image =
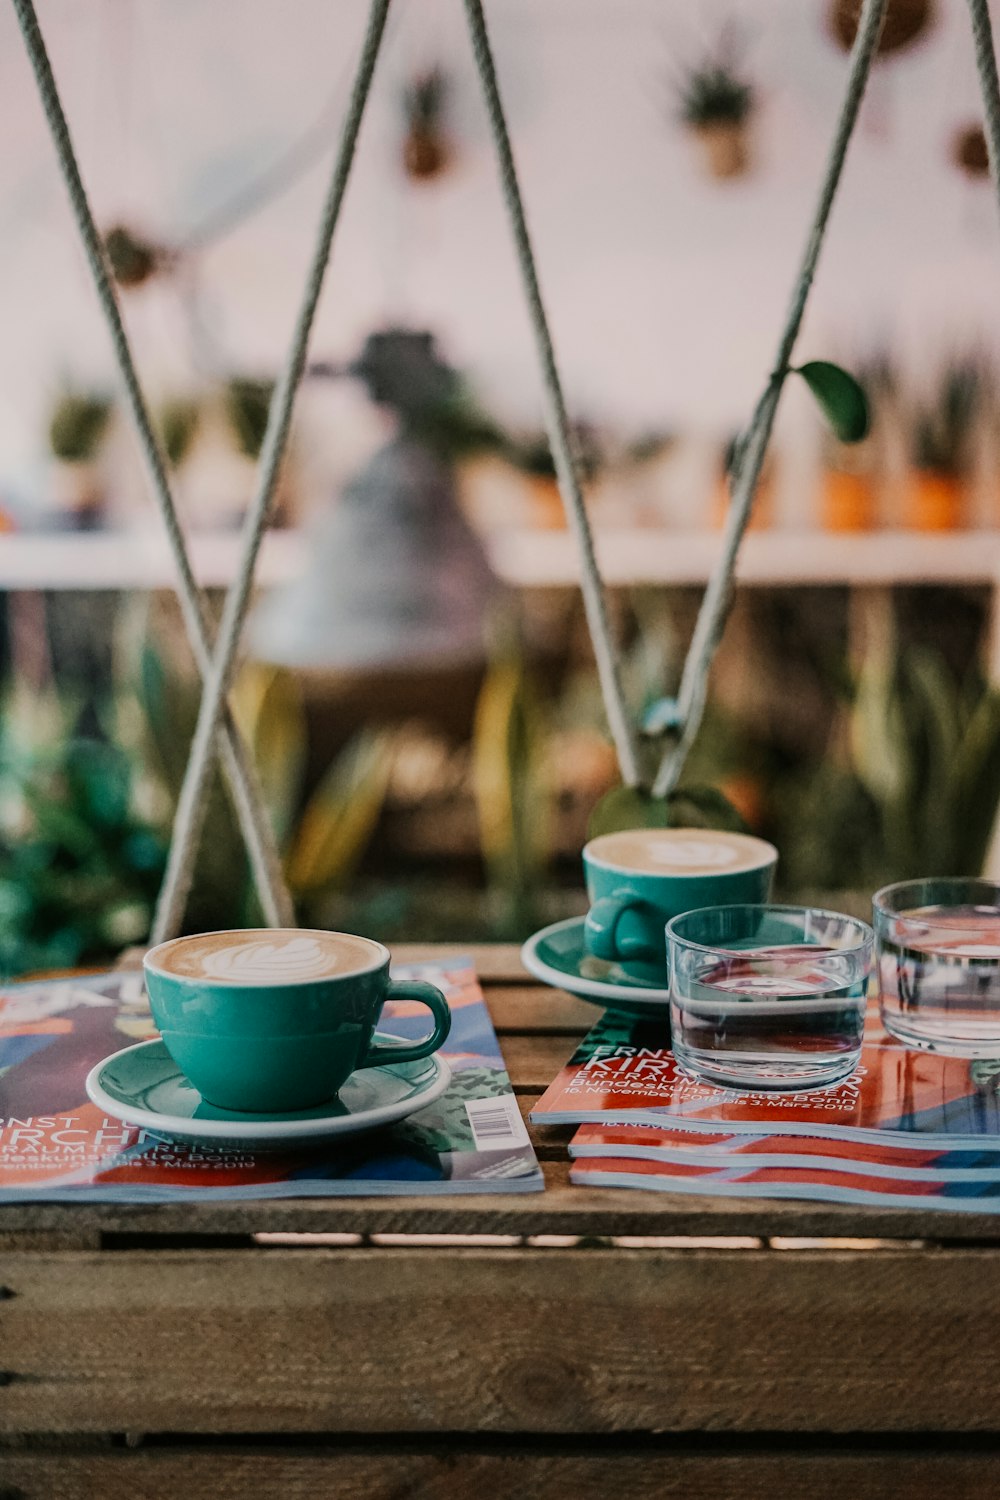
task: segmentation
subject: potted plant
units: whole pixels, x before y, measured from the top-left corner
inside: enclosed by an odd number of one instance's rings
[[[718,530],[724,525],[731,499],[731,472],[740,435],[734,434],[722,449],[712,501],[712,526]],[[773,523],[774,515],[774,455],[770,451],[766,456],[758,481],[748,530],[768,529]]]
[[[535,433],[523,439],[513,439],[508,443],[507,454],[511,462],[526,478],[530,490],[532,523],[540,529],[561,529],[567,524],[550,443],[545,433]],[[572,435],[575,443],[578,474],[583,481],[593,479],[599,466],[593,435],[585,428],[578,426]]]
[[[722,180],[744,176],[750,164],[749,124],[756,101],[754,88],[738,75],[726,61],[720,58],[708,61],[690,72],[683,86],[681,97],[681,117],[686,127],[698,140],[705,166],[712,177]]]
[[[406,130],[403,145],[403,163],[406,174],[413,180],[422,181],[437,177],[448,165],[452,153],[443,123],[449,81],[442,71],[435,67],[413,78],[404,90],[403,107]]]
[[[970,442],[975,422],[981,410],[983,393],[983,371],[974,361],[953,365],[945,374],[935,399],[914,411],[910,431],[911,467],[907,492],[906,521],[912,529],[934,531],[955,529],[962,521],[964,485],[970,462]]]
[[[165,454],[172,469],[180,468],[189,454],[199,427],[200,413],[197,402],[188,398],[172,398],[164,403],[160,412],[160,432]]]
[[[935,0],[888,0],[884,22],[878,45],[877,57],[885,57],[910,46],[930,31],[936,18]],[[832,0],[828,13],[827,25],[831,36],[842,49],[849,52],[853,46],[860,18],[863,0]]]
[[[887,357],[881,356],[872,360],[859,373],[859,381],[867,396],[871,413],[871,425],[866,437],[859,442],[845,443],[832,429],[825,430],[823,446],[823,470],[820,499],[820,522],[825,531],[846,532],[867,530],[878,524],[880,491],[885,478],[886,463],[884,423],[880,419],[895,389],[895,373]]]
[[[228,380],[223,393],[223,411],[230,434],[234,440],[238,455],[249,465],[257,465],[262,449],[275,382],[271,379],[240,376]],[[292,450],[289,446],[285,454],[269,516],[269,525],[282,526],[289,523],[294,507],[294,463]],[[247,498],[255,480],[249,479]]]
[[[109,424],[111,404],[107,397],[94,393],[65,392],[57,401],[49,421],[49,444],[54,461],[50,479],[53,499],[60,510],[69,515],[79,528],[89,528],[97,523],[104,501],[103,483],[97,461],[100,448]]]

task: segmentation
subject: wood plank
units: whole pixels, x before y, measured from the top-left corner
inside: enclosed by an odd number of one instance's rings
[[[539,1034],[528,1035],[513,1033],[501,1038],[500,1047],[514,1090],[544,1090],[570,1058],[575,1050],[579,1038],[574,1036]]]
[[[996,1448],[974,1452],[932,1448],[846,1452],[841,1448],[814,1451],[718,1451],[718,1443],[693,1451],[664,1445],[636,1450],[539,1452],[512,1448],[488,1453],[455,1441],[434,1450],[397,1448],[380,1451],[327,1446],[300,1449],[184,1446],[84,1454],[30,1452],[7,1455],[3,1469],[4,1481],[23,1500],[247,1500],[248,1496],[281,1496],[283,1500],[316,1500],[317,1495],[349,1500],[485,1500],[492,1496],[519,1496],[531,1500],[605,1500],[620,1493],[634,1500],[767,1500],[933,1500],[979,1500],[1000,1490],[1000,1457]]]
[[[500,984],[486,988],[485,995],[494,1025],[500,1035],[512,1032],[565,1034],[580,1037],[596,1023],[602,1013],[600,1009],[560,990],[528,982],[524,984]]]
[[[391,945],[392,959],[398,963],[410,963],[428,959],[438,961],[451,957],[466,956],[472,959],[481,982],[485,985],[526,981],[528,976],[520,960],[520,944],[440,944],[401,943]]]
[[[457,1197],[341,1198],[201,1202],[165,1205],[97,1203],[82,1204],[24,1202],[0,1205],[0,1232],[68,1231],[77,1234],[93,1231],[106,1235],[244,1235],[267,1231],[336,1233],[656,1235],[873,1238],[907,1241],[944,1239],[1000,1244],[1000,1223],[995,1215],[931,1213],[915,1209],[768,1200],[735,1200],[622,1189],[586,1189],[569,1186],[567,1161],[545,1164],[546,1193]]]
[[[192,1432],[503,1432],[574,1433],[731,1431],[752,1432],[1000,1431],[1000,1384],[983,1376],[996,1362],[995,1311],[1000,1294],[1000,1257],[960,1251],[872,1254],[747,1251],[648,1251],[625,1260],[617,1250],[273,1250],[265,1252],[184,1251],[5,1256],[0,1279],[14,1294],[0,1304],[0,1347],[7,1376],[0,1388],[0,1430]]]

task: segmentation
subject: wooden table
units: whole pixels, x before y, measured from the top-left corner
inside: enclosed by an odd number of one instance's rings
[[[0,1500],[270,1500],[558,1497],[562,1500],[753,1500],[988,1497],[1000,1491],[1000,1222],[991,1218],[570,1188],[565,1147],[570,1130],[536,1131],[547,1193],[506,1198],[346,1199],[119,1207],[107,1204],[0,1206]],[[513,948],[479,949],[476,960],[521,1106],[527,1111],[596,1014],[590,1006],[526,981]],[[405,960],[445,950],[402,949]]]

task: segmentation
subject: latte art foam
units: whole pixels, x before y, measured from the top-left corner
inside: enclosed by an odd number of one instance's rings
[[[759,868],[772,862],[777,857],[774,848],[765,841],[752,836],[718,830],[677,828],[673,829],[634,829],[602,835],[587,844],[588,857],[600,864],[621,870],[678,877],[734,873]]]
[[[158,969],[183,977],[239,985],[283,985],[344,975],[375,967],[383,953],[378,944],[354,935],[327,932],[265,929],[204,934],[175,940],[154,953],[151,960]]]

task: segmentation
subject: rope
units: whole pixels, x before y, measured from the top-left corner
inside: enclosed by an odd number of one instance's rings
[[[205,679],[211,664],[209,613],[191,567],[159,444],[151,423],[102,244],[82,180],[67,123],[32,0],[13,0],[14,6],[94,285],[109,331],[128,406],[150,484],[162,516],[178,574],[178,597],[183,620],[199,671]],[[258,784],[245,745],[226,707],[218,738],[222,762],[246,845],[266,921],[273,926],[293,924],[294,912]]]
[[[316,244],[285,365],[272,397],[260,461],[258,485],[243,528],[240,560],[237,575],[226,597],[211,669],[205,684],[187,769],[177,807],[168,862],[153,925],[153,943],[164,940],[179,928],[191,880],[203,818],[211,764],[211,750],[223,712],[250,597],[255,564],[288,439],[294,401],[306,359],[308,342],[354,155],[358,134],[381,42],[390,0],[372,0],[368,23],[337,155],[322,209]]]
[[[654,796],[666,796],[675,788],[703,717],[710,669],[723,630],[732,594],[737,554],[751,514],[752,504],[785,379],[815,273],[832,206],[880,34],[887,0],[866,0],[852,50],[847,87],[820,190],[819,198],[768,385],[759,401],[738,451],[731,479],[731,500],[724,529],[721,553],[703,599],[684,666],[678,698],[679,738],[665,751],[653,787]],[[968,0],[974,10],[980,0]]]
[[[985,130],[992,181],[1000,199],[1000,92],[991,23],[987,0],[968,0],[971,25],[985,118]]]
[[[638,786],[641,776],[635,732],[625,705],[620,661],[610,627],[605,594],[599,571],[573,450],[568,419],[552,341],[540,293],[537,273],[481,0],[463,0],[494,142],[503,197],[510,225],[543,380],[545,421],[564,509],[580,555],[582,595],[608,721],[625,785]]]

